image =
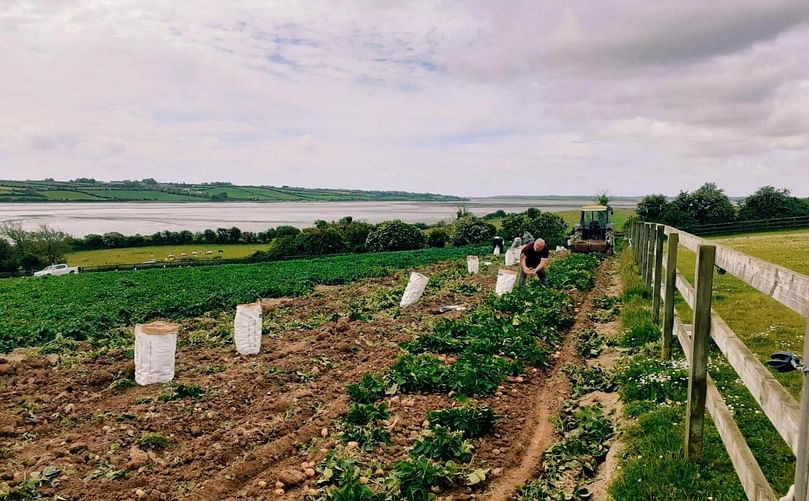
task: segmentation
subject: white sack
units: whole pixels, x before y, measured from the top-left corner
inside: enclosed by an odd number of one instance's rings
[[[469,274],[477,274],[479,271],[479,260],[478,256],[467,256],[467,266]]]
[[[137,324],[135,328],[135,381],[140,385],[145,385],[170,382],[174,378],[175,368],[175,359],[177,336],[180,325],[162,322],[153,322],[148,324]]]
[[[506,251],[505,256],[505,266],[511,266],[515,265],[519,263],[522,248],[521,247],[517,248],[512,248]]]
[[[261,348],[262,326],[262,304],[258,302],[256,303],[237,305],[236,314],[234,321],[234,339],[237,352],[243,355],[251,355],[258,354]]]
[[[421,297],[428,282],[429,278],[419,273],[412,272],[408,283],[400,302],[400,307],[404,308],[405,307],[416,303]]]
[[[501,296],[512,291],[517,280],[518,275],[515,271],[504,269],[500,269],[498,272],[495,292],[497,296]]]

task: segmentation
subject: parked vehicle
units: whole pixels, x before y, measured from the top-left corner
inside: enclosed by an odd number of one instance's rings
[[[75,274],[79,272],[79,267],[70,267],[66,264],[54,264],[34,273],[34,275],[39,277],[44,276],[54,276],[70,274]]]
[[[597,252],[610,254],[613,252],[615,239],[613,225],[609,217],[614,213],[611,207],[603,205],[587,205],[582,207],[580,215],[580,222],[575,226],[574,233],[569,243],[571,250],[575,253]]]

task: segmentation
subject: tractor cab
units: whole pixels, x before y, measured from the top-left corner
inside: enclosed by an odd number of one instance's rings
[[[614,232],[610,217],[614,213],[611,207],[603,205],[586,205],[581,208],[580,219],[579,223],[575,226],[573,235],[570,242],[572,252],[598,252],[611,253],[614,245]]]

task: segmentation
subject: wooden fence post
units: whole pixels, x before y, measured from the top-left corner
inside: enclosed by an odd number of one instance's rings
[[[809,379],[809,375],[803,374],[801,398],[800,403],[801,409],[799,425],[798,448],[798,453],[796,459],[796,463],[794,501],[809,501]],[[803,356],[802,362],[809,363],[809,322],[807,322],[806,333],[804,337]],[[809,315],[809,308],[807,308],[807,315]]]
[[[703,456],[703,436],[707,386],[707,365],[711,320],[712,287],[715,257],[715,245],[699,245],[696,265],[695,300],[692,327],[687,410],[685,434],[685,449],[688,459],[694,461],[701,461]]]
[[[635,246],[635,253],[634,255],[636,264],[640,270],[640,258],[641,254],[640,250],[642,246],[641,222],[637,222],[635,230],[636,235]]]
[[[655,246],[653,298],[653,321],[656,325],[660,323],[660,304],[661,300],[662,272],[663,247],[665,236],[664,225],[657,225],[655,235]]]
[[[652,285],[652,272],[654,264],[655,236],[656,231],[655,230],[656,226],[650,222],[647,226],[647,237],[646,256],[645,260],[646,264],[645,271],[645,281],[647,289],[651,289]]]
[[[664,308],[663,336],[662,341],[662,360],[669,360],[671,356],[672,339],[674,322],[674,300],[676,289],[677,256],[679,241],[679,233],[670,233],[668,237],[668,245],[666,269],[666,285],[663,304]]]

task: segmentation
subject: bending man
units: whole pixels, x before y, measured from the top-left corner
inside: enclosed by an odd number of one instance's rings
[[[543,286],[548,286],[546,275],[546,268],[549,261],[549,250],[543,239],[539,238],[528,242],[523,248],[521,252],[520,261],[521,272],[526,276],[536,276],[540,281]]]

